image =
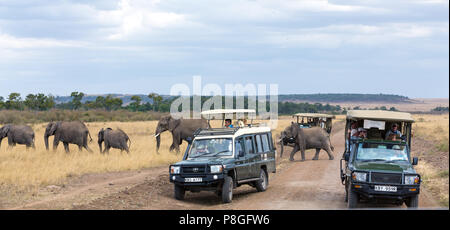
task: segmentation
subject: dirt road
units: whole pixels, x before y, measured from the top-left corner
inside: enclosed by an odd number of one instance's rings
[[[257,193],[255,189],[249,186],[243,186],[235,190],[232,204],[222,204],[220,199],[211,192],[187,193],[184,201],[178,201],[173,198],[173,185],[169,181],[167,167],[149,169],[137,172],[115,173],[88,175],[75,180],[65,187],[50,192],[39,200],[23,205],[9,208],[16,209],[161,209],[226,209],[280,209],[284,210],[315,209],[346,209],[346,204],[344,200],[345,192],[339,177],[339,160],[344,150],[342,124],[337,124],[332,136],[332,142],[335,148],[333,161],[328,160],[326,153],[322,151],[318,161],[312,161],[313,151],[307,152],[307,162],[287,162],[288,154],[285,154],[285,159],[278,159],[278,173],[270,175],[270,184],[266,192]],[[420,207],[425,208],[438,207],[437,203],[433,200],[427,191],[423,189],[420,198]],[[405,206],[379,205],[362,204],[359,208],[406,208]],[[300,153],[295,158],[300,159]]]

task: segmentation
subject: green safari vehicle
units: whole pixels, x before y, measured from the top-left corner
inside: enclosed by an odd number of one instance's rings
[[[411,131],[414,120],[409,113],[376,110],[351,110],[347,113],[345,133],[346,144],[344,153],[340,165],[340,174],[342,182],[345,187],[346,195],[345,200],[348,204],[348,208],[355,208],[360,201],[364,201],[380,203],[393,203],[399,205],[405,203],[408,208],[418,208],[421,178],[419,174],[414,170],[413,166],[418,164],[418,157],[411,158]]]

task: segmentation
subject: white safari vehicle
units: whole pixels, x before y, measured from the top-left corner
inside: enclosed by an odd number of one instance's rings
[[[249,124],[242,124],[240,126],[229,128],[219,127],[221,128],[198,129],[194,134],[194,139],[190,140],[182,161],[174,164],[170,166],[170,182],[174,183],[174,192],[175,198],[180,200],[184,199],[186,191],[194,192],[207,191],[213,191],[220,197],[224,203],[228,203],[232,201],[233,195],[233,189],[242,185],[249,185],[256,188],[257,191],[262,192],[266,190],[269,183],[269,173],[276,173],[275,160],[275,148],[273,143],[271,129],[265,126]],[[253,110],[212,110],[203,112],[202,115],[209,120],[213,119],[214,115],[219,115],[223,121],[227,114],[236,114],[243,113],[250,114],[256,112]]]

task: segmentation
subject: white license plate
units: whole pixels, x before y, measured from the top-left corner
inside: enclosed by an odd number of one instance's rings
[[[383,186],[375,185],[375,191],[388,192],[397,192],[397,187],[393,186]]]
[[[185,178],[185,182],[202,182],[202,178]]]

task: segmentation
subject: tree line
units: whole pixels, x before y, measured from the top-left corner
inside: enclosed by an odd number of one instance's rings
[[[111,111],[124,110],[132,112],[146,112],[151,111],[164,113],[169,112],[172,102],[179,97],[168,97],[164,99],[161,95],[154,93],[147,94],[150,102],[143,102],[142,97],[136,95],[131,97],[131,101],[125,105],[121,98],[112,95],[98,96],[93,100],[85,100],[82,102],[86,95],[82,92],[72,92],[70,96],[70,100],[65,102],[57,103],[55,97],[51,95],[45,95],[41,93],[37,94],[28,94],[23,100],[19,93],[11,93],[6,99],[0,96],[0,110],[20,110],[47,111],[52,109],[69,110],[100,110]],[[350,108],[344,108],[339,105],[334,105],[318,103],[298,102],[278,102],[278,113],[282,115],[288,115],[296,113],[320,113],[345,114]],[[388,108],[384,106],[373,108],[375,109],[397,111],[395,107]],[[212,97],[204,96],[200,98],[202,105]],[[244,108],[248,108],[249,102],[249,97],[244,97]],[[226,97],[222,96],[222,108],[224,108]],[[266,103],[266,110],[270,112],[270,104]],[[237,97],[233,97],[233,104],[236,105]],[[191,95],[191,110],[193,105],[193,98]],[[354,110],[363,109],[357,106],[353,108]],[[91,95],[89,98],[92,99]]]
[[[132,102],[124,106],[123,100],[112,95],[102,96],[97,96],[95,100],[82,102],[85,95],[83,92],[72,92],[70,96],[71,97],[71,101],[63,103],[56,103],[55,97],[51,95],[46,95],[41,93],[37,94],[28,94],[23,100],[20,93],[11,93],[6,99],[0,95],[0,110],[20,110],[47,111],[52,109],[73,110],[90,110],[97,109],[109,111],[124,110],[132,111],[134,112],[139,111],[143,112],[147,111],[164,112],[170,111],[170,104],[174,100],[170,98],[163,101],[163,97],[155,93],[148,94],[148,98],[150,98],[153,103],[142,103],[142,98],[139,96],[132,96],[131,98]]]

